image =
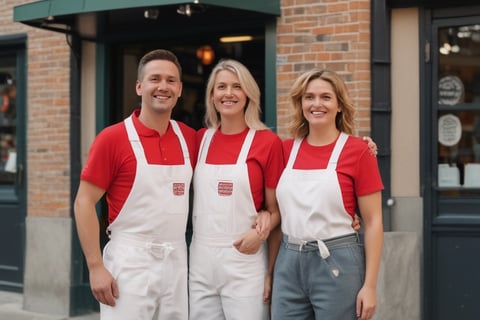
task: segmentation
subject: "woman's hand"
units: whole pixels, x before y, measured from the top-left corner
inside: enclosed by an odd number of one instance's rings
[[[375,288],[370,288],[364,285],[359,292],[357,296],[356,307],[357,318],[361,320],[368,320],[372,318],[375,312],[376,306],[376,292]]]
[[[256,229],[258,235],[262,240],[266,240],[268,237],[270,233],[271,223],[271,214],[269,211],[265,210],[260,210],[257,215],[254,225],[251,227]]]
[[[264,285],[264,289],[263,300],[264,304],[269,304],[271,300],[272,288],[272,274],[268,274],[265,276]]]
[[[256,230],[257,229],[250,229],[249,231],[245,233],[242,237],[234,242],[233,245],[238,251],[244,254],[254,254],[257,252],[264,241],[265,240],[261,239]]]

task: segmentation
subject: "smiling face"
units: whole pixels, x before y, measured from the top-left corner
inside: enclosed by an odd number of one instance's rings
[[[160,113],[171,113],[179,98],[181,96],[182,88],[179,71],[176,65],[170,61],[166,60],[152,60],[145,64],[142,74],[144,76],[139,80],[137,80],[136,89],[137,94],[142,97],[142,110],[147,109],[151,112]]]
[[[339,106],[336,94],[331,84],[323,79],[317,78],[309,82],[303,95],[302,94],[301,102],[303,113],[303,115],[311,127],[324,127],[328,128],[331,127],[335,128],[336,124],[335,121],[337,114],[341,109]]]
[[[239,117],[244,118],[244,111],[247,101],[247,97],[240,83],[238,76],[232,72],[227,70],[222,70],[217,73],[211,96],[216,110],[222,117]]]

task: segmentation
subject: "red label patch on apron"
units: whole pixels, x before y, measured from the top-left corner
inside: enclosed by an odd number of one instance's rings
[[[173,195],[178,196],[183,196],[185,192],[185,183],[173,183]]]
[[[218,182],[218,195],[223,196],[231,196],[233,192],[233,183],[231,182]]]

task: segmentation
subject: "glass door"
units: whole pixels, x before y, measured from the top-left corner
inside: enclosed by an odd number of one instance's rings
[[[480,308],[476,297],[480,283],[478,275],[480,257],[477,253],[480,246],[480,7],[477,12],[464,9],[460,12],[453,10],[434,11],[431,37],[431,78],[427,79],[427,83],[431,80],[431,103],[426,105],[424,121],[422,127],[432,144],[424,149],[428,160],[426,166],[431,174],[431,185],[427,185],[425,207],[426,211],[425,230],[425,319],[439,320],[479,318]]]
[[[480,161],[480,19],[475,19],[470,22],[464,20],[462,24],[439,26],[437,30],[437,57],[437,99],[434,98],[433,104],[436,114],[437,140],[436,146],[437,160],[437,193],[440,203],[438,210],[439,215],[448,214],[462,210],[464,214],[480,215]],[[458,208],[458,199],[464,202],[469,201],[475,202],[478,206]]]

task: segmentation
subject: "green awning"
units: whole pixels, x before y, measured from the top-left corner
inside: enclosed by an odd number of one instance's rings
[[[30,23],[34,21],[42,20],[51,17],[82,14],[93,12],[109,11],[132,8],[168,5],[195,3],[252,11],[276,16],[280,16],[280,0],[205,0],[192,1],[188,2],[179,0],[43,0],[17,6],[14,7],[13,20],[16,22]]]

